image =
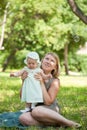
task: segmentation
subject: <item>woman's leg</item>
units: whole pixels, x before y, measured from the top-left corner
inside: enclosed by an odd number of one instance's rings
[[[56,112],[50,109],[46,108],[42,106],[37,106],[39,107],[36,107],[33,109],[32,114],[33,118],[41,122],[44,122],[42,123],[47,125],[48,124],[59,126],[63,126],[76,127],[74,128],[80,127],[80,124],[77,123],[67,119],[63,117],[63,116]]]
[[[32,117],[31,112],[26,112],[28,113],[24,113],[20,115],[19,120],[22,125],[26,126],[30,125],[37,126],[35,125],[40,125],[40,122],[36,120]]]

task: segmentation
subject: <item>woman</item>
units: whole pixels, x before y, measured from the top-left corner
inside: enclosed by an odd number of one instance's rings
[[[60,82],[58,78],[57,78],[59,74],[59,59],[57,55],[53,53],[47,53],[43,59],[42,62],[41,66],[45,74],[52,74],[52,78],[49,79],[44,81],[40,73],[36,74],[35,77],[36,79],[40,81],[43,95],[44,103],[42,104],[38,104],[31,112],[23,113],[19,118],[20,122],[24,125],[35,125],[33,126],[39,125],[43,125],[48,126],[46,125],[55,126],[60,126],[64,127],[68,126],[69,127],[73,127],[77,128],[81,125],[73,121],[69,120],[65,118],[61,115],[59,113],[59,109],[57,104],[56,97],[59,91],[60,86]],[[26,77],[26,73],[25,73],[22,78],[25,78]]]

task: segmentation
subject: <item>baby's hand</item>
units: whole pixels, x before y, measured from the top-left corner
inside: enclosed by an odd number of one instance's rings
[[[51,73],[48,77],[51,78],[53,77]]]

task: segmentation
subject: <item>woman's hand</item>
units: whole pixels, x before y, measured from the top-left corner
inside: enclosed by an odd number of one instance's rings
[[[24,79],[28,77],[28,72],[24,71],[22,75],[21,74],[21,79],[24,80],[26,80]]]
[[[39,80],[41,84],[42,83],[44,82],[44,81],[42,77],[41,73],[38,73],[34,75],[35,79]]]

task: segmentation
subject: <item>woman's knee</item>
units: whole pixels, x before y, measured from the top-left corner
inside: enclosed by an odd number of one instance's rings
[[[25,120],[25,116],[24,115],[20,115],[19,118],[20,123],[24,125],[28,125],[26,121]]]
[[[28,112],[27,114],[25,113],[21,115],[20,114],[19,120],[22,124],[28,126],[28,125],[32,125],[33,124],[32,121],[32,117],[31,119],[29,115],[28,117]]]
[[[23,115],[20,115],[19,118],[20,123],[21,122],[23,118]]]
[[[36,119],[37,119],[43,116],[42,112],[42,108],[40,107],[35,107],[32,111],[32,116]]]

